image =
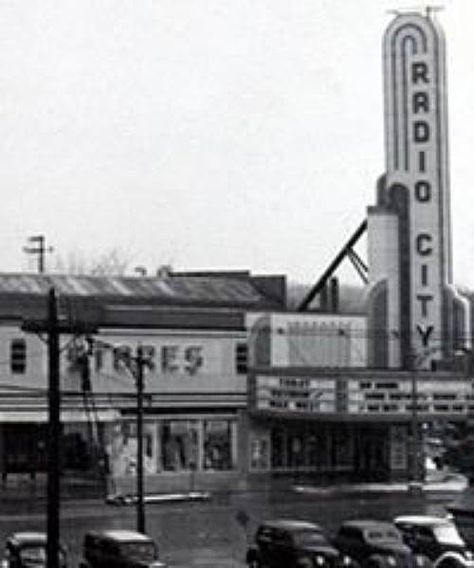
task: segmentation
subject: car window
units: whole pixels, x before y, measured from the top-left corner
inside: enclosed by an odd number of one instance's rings
[[[150,561],[155,560],[155,545],[151,542],[131,542],[127,543],[121,543],[119,547],[119,551],[121,556],[131,560]]]
[[[311,546],[326,545],[328,544],[325,535],[321,532],[313,530],[305,530],[294,533],[294,541],[297,546]]]
[[[22,562],[27,566],[36,564],[40,562],[45,564],[46,560],[46,548],[43,546],[28,546],[22,548],[19,553],[20,558]]]
[[[361,540],[362,535],[360,531],[357,527],[346,526],[342,526],[339,531],[339,536],[346,538]]]
[[[465,545],[455,526],[445,525],[445,526],[434,527],[434,533],[438,541],[443,544]]]
[[[394,529],[382,527],[380,528],[370,529],[365,532],[365,537],[368,542],[401,542],[401,536],[399,532]]]
[[[434,540],[433,533],[431,529],[426,527],[418,527],[417,531],[416,531],[418,539],[419,538],[425,541],[432,541]]]
[[[113,555],[115,551],[114,545],[107,540],[100,541],[99,539],[98,543],[97,550],[99,553],[103,553],[111,555]]]
[[[273,538],[274,543],[280,545],[291,545],[291,537],[286,531],[282,530],[275,529],[274,531]]]
[[[267,527],[262,527],[258,530],[256,538],[258,542],[267,543],[271,542],[272,536],[271,531],[272,530]]]

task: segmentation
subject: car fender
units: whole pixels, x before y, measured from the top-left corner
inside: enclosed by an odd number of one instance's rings
[[[460,566],[468,568],[474,568],[474,561],[466,559],[463,555],[457,552],[451,551],[447,551],[437,558],[433,565],[433,568],[441,568],[458,567]]]

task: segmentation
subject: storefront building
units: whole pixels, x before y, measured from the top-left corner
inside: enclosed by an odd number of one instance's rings
[[[283,277],[254,277],[247,273],[212,273],[193,275],[171,275],[164,278],[112,278],[42,275],[0,275],[0,357],[4,364],[0,368],[0,470],[6,484],[13,475],[25,475],[35,479],[46,469],[46,438],[48,368],[46,344],[41,336],[24,331],[24,322],[45,319],[48,290],[52,287],[57,291],[60,317],[71,323],[88,324],[94,327],[92,335],[61,335],[61,373],[62,467],[63,475],[94,477],[105,484],[107,493],[133,493],[136,487],[137,431],[136,382],[130,359],[140,346],[146,358],[144,401],[144,454],[145,486],[146,492],[229,486],[241,477],[240,446],[247,402],[247,334],[244,315],[256,309],[283,309],[285,304],[285,282]]]

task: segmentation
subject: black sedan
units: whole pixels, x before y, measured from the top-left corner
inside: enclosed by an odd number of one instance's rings
[[[432,564],[427,556],[414,553],[403,541],[402,535],[392,523],[384,521],[372,520],[350,520],[345,522],[340,526],[333,543],[342,553],[351,557],[363,568],[405,568],[409,567],[420,568],[431,568]]]
[[[351,559],[347,556],[341,554],[327,539],[322,528],[316,524],[305,521],[295,520],[278,519],[264,522],[258,527],[255,536],[255,542],[249,547],[246,557],[246,563],[251,568],[342,568],[351,566]]]

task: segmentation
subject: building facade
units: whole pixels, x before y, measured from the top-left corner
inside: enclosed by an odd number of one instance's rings
[[[306,475],[313,480],[319,478],[381,479],[410,478],[420,470],[421,436],[436,423],[468,420],[473,410],[473,395],[471,309],[468,299],[459,295],[453,285],[452,266],[445,57],[445,43],[442,31],[430,12],[423,14],[412,11],[397,15],[387,27],[383,41],[386,170],[378,182],[376,205],[368,208],[368,281],[365,317],[307,313],[251,316],[249,399],[249,442],[263,476]]]
[[[109,494],[134,492],[137,466],[137,410],[133,356],[139,345],[146,355],[144,426],[145,491],[160,491],[230,487],[306,477],[312,480],[409,478],[418,467],[421,435],[436,422],[468,420],[474,409],[474,375],[472,371],[471,304],[452,287],[444,37],[431,16],[412,12],[396,16],[384,35],[386,169],[378,184],[376,205],[367,210],[369,277],[363,314],[287,312],[285,282],[283,277],[257,277],[247,273],[175,273],[159,277],[95,278],[82,276],[0,275],[0,455],[0,468],[5,478],[16,472],[33,475],[45,470],[48,372],[44,339],[24,330],[25,321],[45,320],[48,290],[54,288],[59,296],[59,314],[69,325],[85,323],[95,327],[91,335],[63,334],[61,341],[62,470],[95,472],[105,480]]]
[[[5,482],[13,472],[35,476],[45,470],[48,372],[47,352],[43,337],[24,331],[24,322],[45,320],[48,288],[57,290],[60,319],[94,327],[94,334],[62,334],[61,339],[61,374],[62,468],[64,475],[95,474],[105,479],[108,493],[134,493],[137,459],[137,416],[135,375],[131,361],[139,345],[146,359],[144,401],[144,463],[147,492],[233,484],[240,476],[243,415],[247,404],[247,336],[244,315],[256,309],[283,309],[285,302],[285,283],[282,277],[253,277],[247,273],[215,274],[173,275],[162,278],[101,278],[29,275],[0,275],[0,342],[3,364],[0,368],[0,466]]]

